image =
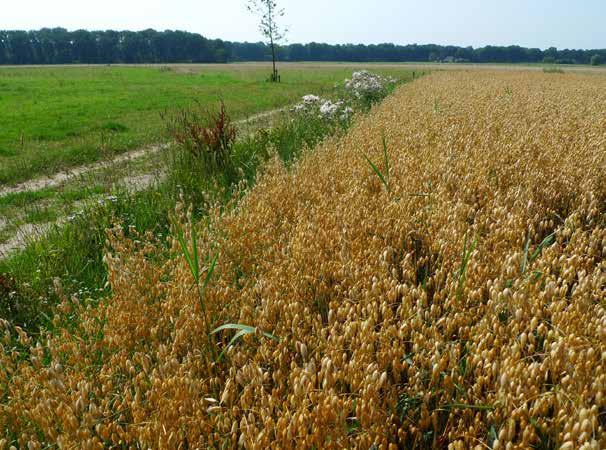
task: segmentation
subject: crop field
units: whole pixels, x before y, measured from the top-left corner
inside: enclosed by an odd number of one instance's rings
[[[515,71],[436,72],[401,87],[343,134],[329,138],[288,167],[275,158],[269,162],[253,187],[224,207],[211,208],[205,221],[192,224],[191,209],[177,207],[168,252],[153,233],[137,234],[117,226],[109,234],[110,249],[106,256],[111,294],[94,305],[65,296],[51,317],[53,329],[36,336],[4,321],[0,360],[0,447],[46,448],[55,443],[64,448],[301,448],[598,449],[606,447],[606,174],[606,76]]]
[[[0,185],[26,180],[42,174],[51,174],[63,169],[109,157],[117,153],[161,141],[163,130],[160,113],[188,106],[196,102],[214,109],[222,98],[233,117],[238,119],[291,104],[303,95],[310,93],[322,93],[352,73],[348,67],[295,66],[283,68],[283,83],[275,84],[265,82],[268,70],[266,65],[178,65],[174,66],[122,67],[109,67],[103,66],[0,68]],[[382,70],[393,73],[408,71],[392,67]]]

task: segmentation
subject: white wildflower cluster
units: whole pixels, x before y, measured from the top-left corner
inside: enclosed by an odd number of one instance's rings
[[[315,95],[311,94],[308,95],[304,96],[303,95],[302,101],[303,99],[303,104],[310,105],[316,104],[322,100],[321,98]]]
[[[362,70],[353,73],[352,78],[345,80],[345,89],[355,98],[359,100],[379,98],[385,95],[386,89],[398,81],[391,77],[384,77],[370,72],[366,70]]]
[[[310,94],[302,97],[302,101],[294,106],[290,111],[297,113],[305,113],[311,110],[316,109],[321,100],[321,98],[315,95]]]
[[[361,70],[353,73],[351,78],[344,81],[345,93],[344,98],[334,101],[310,94],[302,97],[302,101],[294,106],[290,111],[296,114],[317,117],[329,121],[346,123],[350,120],[354,112],[353,104],[364,108],[381,99],[388,93],[388,89],[398,81],[391,77],[384,77],[365,70]],[[335,87],[339,87],[338,83]]]
[[[345,101],[342,100],[334,101],[328,99],[324,99],[312,94],[302,97],[302,101],[294,106],[291,111],[298,114],[306,114],[313,115],[326,120],[335,120],[348,121],[353,113],[353,109],[347,105]]]
[[[68,216],[67,218],[68,222],[72,222],[84,216],[84,211],[78,211],[73,214]]]

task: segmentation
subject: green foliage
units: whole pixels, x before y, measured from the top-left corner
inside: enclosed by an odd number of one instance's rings
[[[25,216],[25,222],[32,224],[41,224],[53,222],[58,219],[58,215],[57,211],[51,208],[40,206],[41,207],[36,207],[27,212]]]
[[[385,187],[388,192],[391,191],[389,183],[390,173],[390,169],[389,160],[387,152],[387,147],[386,138],[383,132],[382,139],[382,144],[384,160],[384,168],[385,173],[381,172],[378,168],[370,159],[365,153],[364,155],[365,159],[369,164],[374,172],[379,178],[382,183]]]
[[[128,127],[120,123],[116,122],[108,122],[104,124],[100,127],[104,130],[117,133],[124,132],[128,131]]]
[[[220,353],[217,359],[221,360],[227,350],[239,339],[245,336],[250,334],[255,335],[259,334],[265,337],[279,342],[279,338],[270,333],[264,332],[255,327],[239,324],[225,324],[214,329],[210,334],[215,334],[220,332],[224,330],[239,330],[232,338],[229,343],[225,346],[224,350]]]
[[[198,103],[196,108],[179,110],[174,116],[164,116],[168,133],[178,146],[191,154],[199,163],[205,175],[211,176],[218,172],[230,170],[232,166],[231,156],[232,148],[236,140],[236,129],[225,109],[225,104],[221,102],[219,112],[215,114],[203,108]]]
[[[207,259],[210,261],[206,270],[206,275],[202,283],[200,278],[201,272],[197,236],[195,225],[190,226],[191,242],[191,253],[185,240],[183,229],[178,226],[176,237],[180,245],[182,253],[187,263],[194,280],[198,294],[200,307],[208,340],[209,349],[213,355],[213,358],[216,359],[216,348],[210,336],[210,328],[205,299],[205,295],[206,289],[211,279],[215,269],[219,255],[217,252],[214,257]]]
[[[603,64],[603,60],[602,56],[598,54],[594,54],[591,58],[590,60],[590,64],[593,66],[598,66],[602,64]]]
[[[543,239],[543,240],[537,247],[532,254],[529,255],[530,239],[527,240],[525,246],[523,259],[521,267],[521,274],[525,273],[527,268],[534,263],[534,262],[540,255],[544,249],[550,246],[555,242],[555,238],[556,234],[554,232]]]

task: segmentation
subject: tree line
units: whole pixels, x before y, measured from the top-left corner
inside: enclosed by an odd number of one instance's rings
[[[216,63],[272,60],[269,46],[263,42],[243,43],[206,38],[198,34],[181,31],[157,31],[149,29],[142,31],[95,31],[79,30],[71,32],[62,28],[44,29],[31,31],[11,30],[0,31],[0,64],[67,64],[158,63]],[[488,46],[480,48],[436,45],[354,44],[342,44],[334,45],[313,42],[306,44],[293,44],[280,46],[277,50],[279,59],[283,61],[412,62],[426,62],[523,63],[597,64],[606,62],[606,49],[594,50],[573,50],[526,48],[518,46]]]

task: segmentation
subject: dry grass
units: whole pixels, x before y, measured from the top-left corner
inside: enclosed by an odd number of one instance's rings
[[[0,425],[7,445],[40,448],[51,442],[67,448],[236,448],[495,448],[606,448],[606,150],[606,78],[580,75],[552,76],[540,73],[439,73],[401,88],[343,138],[332,140],[302,158],[291,172],[275,162],[238,206],[223,215],[216,214],[198,236],[200,255],[221,254],[211,282],[204,291],[206,318],[201,317],[200,298],[178,242],[173,243],[174,258],[159,268],[152,260],[157,249],[151,236],[129,241],[116,229],[108,257],[114,296],[93,309],[64,301],[54,320],[59,332],[36,343],[21,333],[20,352],[10,346],[19,331],[8,328],[0,358]],[[249,334],[230,348],[222,361],[213,363],[205,330],[207,320],[212,328],[230,322],[258,327],[258,335]],[[388,147],[389,191],[365,159],[383,161],[382,135]],[[62,327],[66,317],[76,314],[82,319],[77,327]],[[221,351],[234,333],[225,331],[216,344]],[[262,332],[272,333],[281,340],[263,339]]]

